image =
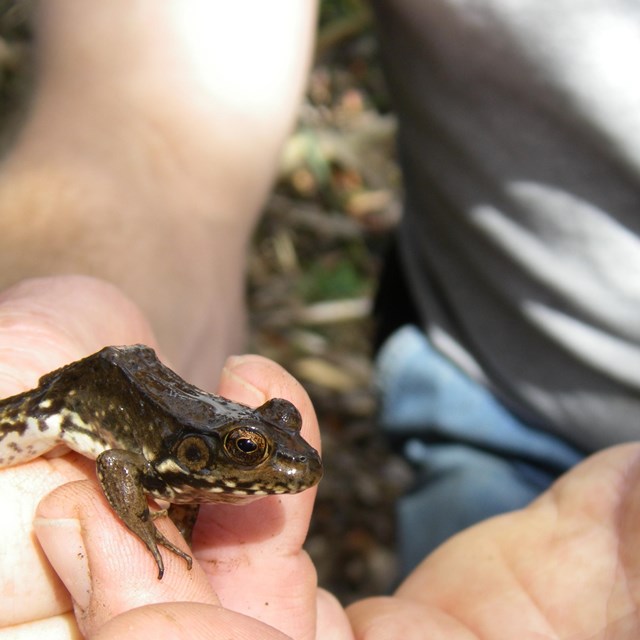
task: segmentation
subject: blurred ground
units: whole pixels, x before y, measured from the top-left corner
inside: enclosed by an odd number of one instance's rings
[[[372,367],[370,310],[387,239],[400,214],[400,178],[394,155],[395,121],[391,113],[377,57],[376,42],[369,16],[361,3],[351,2],[344,12],[324,13],[319,35],[318,53],[296,131],[285,149],[281,176],[256,237],[250,268],[249,289],[253,321],[253,348],[284,364],[304,383],[314,402],[322,429],[326,475],[321,483],[307,547],[318,567],[320,583],[346,602],[367,595],[388,591],[395,579],[393,502],[409,486],[410,474],[404,463],[390,453],[375,426],[376,399]],[[332,3],[338,10],[348,3]]]
[[[285,148],[279,180],[254,239],[248,274],[248,297],[251,309],[251,349],[280,362],[302,381],[314,402],[322,427],[325,476],[321,483],[307,547],[318,568],[320,583],[346,603],[363,596],[386,592],[393,584],[395,576],[393,504],[410,483],[410,472],[403,462],[391,454],[375,427],[376,398],[372,369],[370,309],[386,241],[400,214],[400,177],[394,158],[394,123],[376,55],[376,45],[369,14],[361,0],[336,0],[323,2],[316,60],[296,130]],[[21,113],[14,105],[28,90],[30,77],[29,2],[0,2],[0,121],[5,145],[18,126]]]

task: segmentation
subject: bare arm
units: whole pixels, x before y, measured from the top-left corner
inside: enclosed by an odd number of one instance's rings
[[[292,124],[307,72],[316,8],[313,0],[260,3],[241,0],[231,3],[184,0],[89,3],[78,0],[53,0],[40,4],[36,21],[38,78],[31,114],[0,175],[0,289],[29,276],[62,273],[85,273],[113,282],[139,304],[150,320],[162,346],[178,369],[196,383],[210,384],[225,355],[241,345],[243,325],[242,291],[246,241],[274,174],[282,144]]]

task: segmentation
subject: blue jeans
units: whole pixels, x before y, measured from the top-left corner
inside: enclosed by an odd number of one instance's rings
[[[406,574],[439,544],[455,533],[488,517],[523,507],[549,486],[558,476],[581,460],[585,455],[565,441],[551,434],[527,425],[511,412],[487,389],[469,377],[435,349],[421,331],[414,326],[406,325],[387,338],[378,355],[377,366],[381,397],[380,423],[387,435],[402,445],[402,452],[417,470],[417,486],[398,503],[398,540],[402,575]]]

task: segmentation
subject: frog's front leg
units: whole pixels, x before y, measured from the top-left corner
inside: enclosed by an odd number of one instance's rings
[[[156,561],[159,570],[158,579],[163,579],[164,567],[157,545],[159,543],[185,560],[189,570],[192,565],[192,558],[174,545],[157,529],[153,521],[143,483],[143,479],[154,472],[148,463],[140,454],[118,449],[103,451],[96,459],[97,474],[103,491],[110,505],[128,528],[143,541]]]

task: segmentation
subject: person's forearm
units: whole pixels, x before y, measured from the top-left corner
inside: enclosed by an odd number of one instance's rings
[[[293,0],[274,3],[178,1],[158,3],[152,0],[87,3],[77,0],[51,0],[40,4],[37,27],[39,73],[31,114],[0,175],[0,287],[29,276],[70,272],[96,275],[117,284],[147,312],[162,346],[180,371],[202,383],[230,350],[239,348],[242,331],[242,295],[246,241],[274,174],[282,144],[292,124],[305,79],[315,15],[314,2]]]

